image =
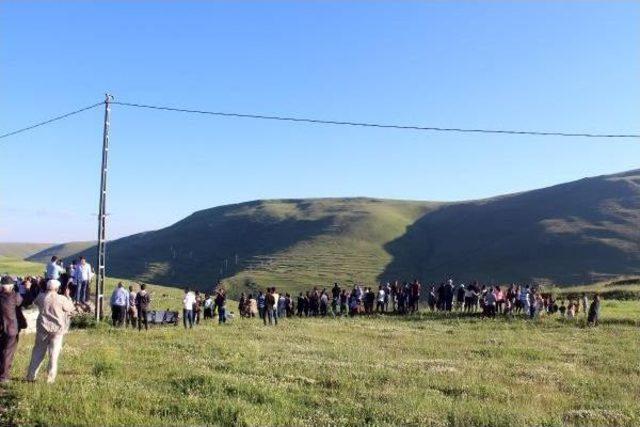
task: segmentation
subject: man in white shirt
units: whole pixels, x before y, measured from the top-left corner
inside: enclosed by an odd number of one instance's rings
[[[185,294],[183,300],[183,321],[185,329],[187,328],[187,324],[189,325],[189,329],[193,327],[194,319],[194,311],[193,311],[196,300],[195,294],[188,288],[184,289]]]
[[[47,264],[46,269],[46,279],[51,280],[59,280],[60,276],[64,271],[63,267],[58,263],[58,257],[52,255],[51,262]]]
[[[89,284],[93,277],[93,273],[90,265],[84,257],[80,257],[80,261],[75,270],[75,282],[77,287],[76,296],[76,301],[84,303],[88,302],[89,296]]]

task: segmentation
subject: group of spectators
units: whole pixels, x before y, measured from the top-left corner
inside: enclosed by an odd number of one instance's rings
[[[587,315],[589,324],[597,325],[600,309],[600,298],[596,293],[590,303],[585,293],[579,300],[559,301],[552,296],[542,293],[538,288],[527,285],[523,286],[513,284],[506,287],[480,285],[476,282],[466,285],[462,283],[454,284],[453,279],[429,286],[426,295],[422,295],[422,286],[419,281],[386,283],[379,285],[377,289],[357,285],[347,288],[335,283],[331,289],[314,287],[311,291],[302,292],[295,298],[288,293],[278,293],[275,287],[269,287],[264,291],[260,290],[255,298],[252,294],[241,293],[238,308],[241,317],[259,317],[266,324],[277,324],[279,318],[292,317],[355,316],[360,314],[391,313],[403,315],[419,311],[421,302],[430,311],[466,313],[488,317],[521,315],[533,318],[548,314],[557,314],[570,320],[575,318],[580,311]]]
[[[472,314],[477,313],[483,317],[510,316],[518,315],[532,318],[557,314],[571,321],[582,311],[590,325],[598,325],[601,298],[595,293],[590,303],[585,293],[578,299],[558,300],[529,285],[522,286],[513,284],[507,287],[457,283],[450,279],[439,284],[431,284],[423,296],[420,281],[384,283],[375,288],[358,285],[343,288],[336,282],[331,289],[315,287],[294,297],[288,293],[279,293],[274,286],[256,294],[241,294],[238,307],[241,317],[259,317],[265,325],[277,325],[280,318],[293,317],[354,316],[362,314],[386,313],[405,314],[418,312],[422,303],[430,311],[453,312]],[[0,291],[0,382],[8,381],[20,331],[28,327],[22,309],[32,304],[38,307],[39,313],[36,325],[36,338],[26,379],[34,382],[45,355],[49,354],[48,382],[55,381],[58,361],[64,334],[68,331],[70,315],[80,309],[86,309],[89,299],[89,285],[94,274],[88,262],[82,256],[65,267],[55,255],[47,265],[44,275],[20,278],[3,276]],[[151,298],[143,283],[137,291],[132,285],[127,289],[121,281],[111,295],[112,322],[115,327],[128,326],[148,329],[148,316]],[[201,318],[212,319],[217,315],[219,324],[224,324],[230,316],[226,311],[227,294],[221,285],[213,293],[203,293],[185,288],[183,300],[183,324],[186,329],[200,323]]]
[[[85,257],[81,256],[77,259],[72,260],[70,264],[64,266],[62,260],[54,255],[46,266],[45,276],[44,279],[49,280],[58,280],[61,284],[60,290],[63,294],[69,288],[69,296],[76,302],[86,304],[89,302],[90,292],[90,284],[95,274],[90,264],[86,261]],[[43,279],[41,276],[36,279]]]
[[[36,336],[26,377],[26,381],[35,381],[43,361],[49,355],[47,382],[53,383],[57,375],[58,360],[62,349],[64,335],[69,331],[71,314],[77,311],[76,305],[84,306],[88,300],[88,287],[92,274],[91,268],[84,258],[65,269],[55,255],[47,265],[44,276],[12,277],[7,275],[2,277],[0,283],[0,382],[5,383],[10,381],[10,372],[17,347],[20,333],[28,327],[23,309],[35,305],[39,311],[36,323]]]
[[[227,319],[226,304],[227,297],[225,289],[219,285],[213,293],[205,293],[204,295],[199,291],[194,291],[185,287],[183,301],[183,323],[185,328],[191,328],[200,323],[201,316],[205,319],[212,319],[217,312],[218,318],[218,324],[225,324]]]
[[[112,293],[110,301],[113,327],[130,326],[141,331],[143,324],[146,331],[148,328],[148,316],[151,300],[151,295],[147,292],[145,284],[140,284],[140,290],[136,291],[133,285],[129,286],[129,291],[125,290],[123,282],[119,282],[117,286]]]

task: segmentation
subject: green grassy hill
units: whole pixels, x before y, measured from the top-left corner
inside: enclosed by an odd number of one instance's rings
[[[8,243],[0,242],[0,256],[11,258],[24,259],[47,248],[52,246],[54,244],[48,243]]]
[[[596,282],[620,275],[631,275],[640,273],[640,170],[626,173],[590,178],[538,190],[476,201],[448,203],[384,200],[364,198],[277,200],[254,201],[199,211],[173,225],[160,230],[138,234],[110,242],[108,246],[109,272],[114,276],[207,289],[222,278],[236,293],[260,286],[275,285],[286,291],[296,291],[316,285],[327,286],[335,280],[343,283],[364,282],[372,285],[382,280],[420,278],[423,282],[440,281],[450,275],[465,281],[477,279],[486,282],[534,281],[539,283],[568,284]],[[83,252],[90,259],[94,258],[94,249]]]
[[[343,282],[358,281],[373,282],[391,260],[383,245],[404,233],[408,225],[437,205],[429,203],[363,199],[326,199],[258,201],[219,207],[198,212],[165,229],[131,236],[109,243],[108,252],[111,274],[121,277],[135,277],[142,280],[210,288],[222,277],[236,290],[251,287],[250,283],[273,284],[292,290],[338,280]],[[91,258],[92,250],[85,253]]]
[[[32,254],[25,258],[29,261],[45,263],[50,261],[51,258],[54,254],[61,258],[67,258],[79,252],[84,251],[95,245],[95,242],[78,241],[80,242],[71,242],[60,244],[50,245]]]
[[[394,261],[386,267],[383,277],[393,277],[401,274],[425,278],[438,278],[450,275],[465,281],[476,279],[498,282],[523,281],[550,282],[564,284],[588,283],[626,274],[638,274],[640,270],[640,169],[620,174],[590,178],[538,190],[490,199],[447,205],[422,217],[400,238],[386,245],[385,249],[393,256]]]
[[[200,211],[170,227],[117,240],[109,245],[110,266],[116,275],[166,283],[190,284],[207,288],[223,277],[237,289],[272,284],[291,290],[338,281],[375,283],[379,279],[420,277],[423,281],[440,280],[450,274],[462,280],[478,279],[488,281],[532,280],[547,282],[574,283],[597,280],[615,275],[637,273],[639,264],[640,220],[640,196],[637,172],[592,178],[544,189],[480,201],[445,204],[364,199],[322,199],[258,201]]]

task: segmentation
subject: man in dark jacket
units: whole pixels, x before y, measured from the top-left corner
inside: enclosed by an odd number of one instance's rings
[[[141,283],[140,287],[141,291],[136,294],[135,305],[137,309],[138,315],[138,330],[140,331],[142,328],[142,324],[144,323],[145,330],[148,330],[148,322],[147,315],[149,308],[151,299],[149,294],[146,290],[146,285]]]
[[[22,297],[14,291],[14,283],[12,278],[8,276],[1,277],[0,302],[0,319],[2,322],[2,326],[0,334],[0,382],[5,383],[10,380],[9,375],[17,346],[19,329],[17,311],[22,302]]]

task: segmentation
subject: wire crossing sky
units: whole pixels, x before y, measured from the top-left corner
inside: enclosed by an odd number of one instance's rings
[[[56,242],[95,239],[103,111],[95,97],[110,89],[119,103],[112,108],[108,206],[110,238],[166,226],[202,208],[264,198],[355,196],[426,200],[466,200],[538,188],[585,177],[639,168],[640,146],[637,142],[640,92],[640,3],[636,2],[218,2],[102,2],[58,4],[0,1],[0,64],[4,73],[0,82],[0,153],[5,167],[0,168],[0,241]],[[161,114],[156,108],[199,111]],[[239,120],[205,120],[210,113]],[[546,133],[573,134],[568,138]]]
[[[527,131],[521,130],[505,130],[450,128],[415,126],[409,126],[374,123],[340,121],[278,116],[268,116],[252,114],[208,111],[161,106],[157,106],[135,103],[113,101],[111,104],[138,108],[142,108],[165,111],[239,118],[297,122],[315,124],[351,126],[406,130],[475,133],[485,133],[521,135],[599,138],[640,138],[640,134],[603,134],[556,132]],[[37,128],[105,104],[101,102],[25,127],[5,134],[0,134],[0,139],[15,135],[29,130]]]

